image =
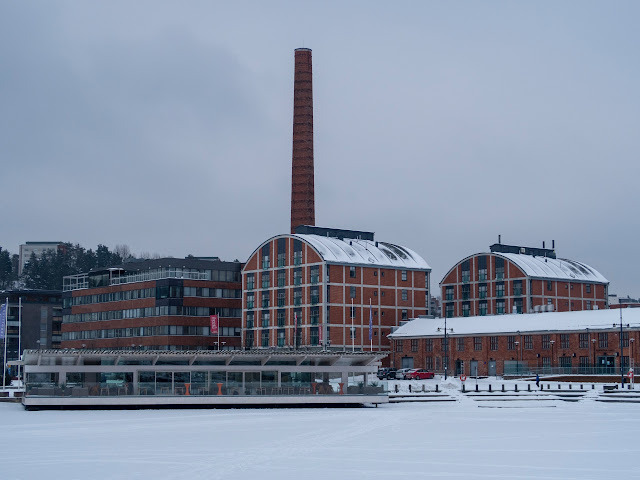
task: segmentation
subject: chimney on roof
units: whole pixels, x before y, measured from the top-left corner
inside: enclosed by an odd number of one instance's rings
[[[298,48],[295,52],[294,93],[293,133],[292,164],[291,224],[291,234],[295,233],[295,227],[302,225],[315,226],[314,173],[313,133],[312,63],[312,49]]]

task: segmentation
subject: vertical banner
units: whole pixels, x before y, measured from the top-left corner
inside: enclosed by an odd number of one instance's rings
[[[294,312],[294,348],[297,348],[297,326],[298,328],[297,314],[298,313]]]
[[[217,315],[210,315],[210,328],[211,334],[218,334],[219,332],[219,316]]]
[[[0,305],[0,339],[4,339],[6,334],[7,309],[7,303]]]
[[[372,341],[373,331],[373,318],[371,301],[370,299],[370,306],[369,325],[369,340]]]

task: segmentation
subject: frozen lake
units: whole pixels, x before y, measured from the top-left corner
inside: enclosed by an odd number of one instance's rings
[[[172,479],[298,479],[387,478],[398,475],[422,478],[596,479],[633,477],[640,448],[636,439],[640,426],[639,405],[599,403],[590,397],[574,404],[555,400],[498,402],[480,401],[464,398],[456,402],[391,404],[376,408],[340,409],[160,410],[116,411],[25,411],[20,404],[0,403],[0,418],[3,434],[0,444],[5,460],[0,470],[3,479]]]

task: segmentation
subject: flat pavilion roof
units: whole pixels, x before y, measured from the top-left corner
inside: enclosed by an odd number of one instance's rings
[[[85,365],[88,360],[93,366],[96,359],[101,361],[101,365],[158,365],[185,366],[204,365],[238,367],[236,366],[257,366],[268,367],[288,365],[295,366],[312,366],[333,367],[358,366],[362,367],[375,366],[389,354],[385,352],[330,352],[322,352],[298,350],[294,351],[264,350],[180,351],[123,350],[107,349],[51,349],[47,350],[24,350],[22,362],[12,362],[12,364],[33,365],[52,365],[47,361],[43,363],[43,359],[55,359],[55,365]]]

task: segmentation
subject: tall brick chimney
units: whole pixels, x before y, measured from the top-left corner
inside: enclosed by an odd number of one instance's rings
[[[312,65],[312,49],[300,48],[295,50],[294,101],[293,126],[292,171],[291,218],[291,233],[295,233],[295,227],[302,225],[315,225],[314,176],[313,129]]]

